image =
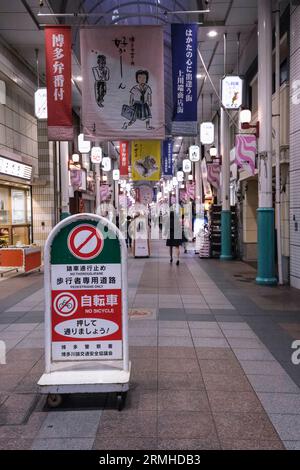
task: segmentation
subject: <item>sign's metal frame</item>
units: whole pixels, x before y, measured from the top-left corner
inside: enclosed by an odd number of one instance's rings
[[[57,407],[61,400],[60,394],[69,393],[82,393],[119,392],[118,399],[118,405],[121,410],[129,386],[130,370],[128,336],[128,298],[127,293],[128,289],[127,276],[127,249],[124,237],[117,227],[105,218],[94,214],[83,213],[68,217],[57,224],[50,233],[45,244],[44,259],[45,317],[45,371],[38,383],[41,393],[48,394],[48,405]],[[74,222],[83,222],[94,221],[102,223],[117,236],[120,244],[121,254],[121,272],[122,278],[121,282],[122,294],[122,326],[123,360],[109,360],[52,361],[51,351],[51,247],[54,239],[61,230]]]

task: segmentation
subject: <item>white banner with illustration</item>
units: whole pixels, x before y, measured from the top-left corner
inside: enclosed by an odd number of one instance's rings
[[[84,29],[80,30],[82,82],[82,114],[84,134],[87,139],[96,140],[159,139],[165,139],[164,96],[163,34],[163,28],[159,26],[115,26],[111,27],[100,27],[96,29]]]

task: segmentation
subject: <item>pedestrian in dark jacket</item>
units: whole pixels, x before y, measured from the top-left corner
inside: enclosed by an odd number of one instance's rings
[[[170,263],[174,262],[173,261],[173,247],[177,248],[176,249],[176,254],[177,258],[176,265],[179,266],[180,251],[180,247],[182,243],[182,227],[179,215],[173,207],[172,207],[170,211],[170,218],[169,233],[168,238],[166,244],[170,249]]]

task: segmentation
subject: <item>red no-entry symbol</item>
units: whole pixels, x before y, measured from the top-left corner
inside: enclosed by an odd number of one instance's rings
[[[63,292],[65,293],[61,293],[55,297],[53,304],[54,309],[57,314],[66,317],[73,315],[76,311],[78,307],[78,302],[76,298],[73,294],[68,292]]]
[[[70,233],[68,239],[68,246],[71,253],[76,257],[83,260],[89,260],[94,258],[99,255],[103,248],[104,242],[102,236],[100,232],[95,226],[87,224],[81,224],[73,229]]]

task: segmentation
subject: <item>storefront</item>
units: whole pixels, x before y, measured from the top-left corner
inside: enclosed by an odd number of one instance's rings
[[[0,155],[0,248],[12,245],[29,245],[32,241],[32,221],[31,198],[31,188],[32,166],[4,157]]]

